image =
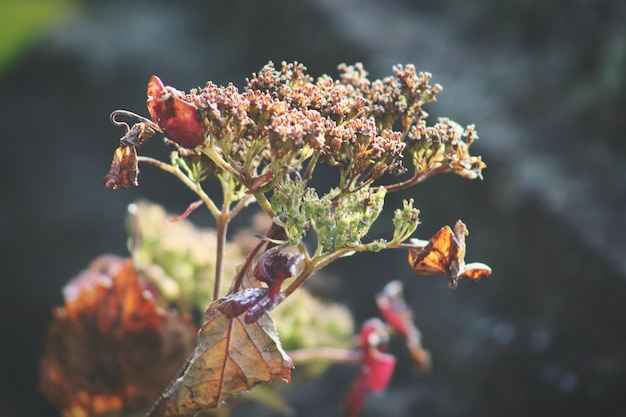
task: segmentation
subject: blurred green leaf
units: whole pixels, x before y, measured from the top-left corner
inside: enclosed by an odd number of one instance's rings
[[[77,0],[11,0],[0,2],[0,73],[4,71],[9,64],[38,39],[48,29],[63,18],[69,15],[77,6]]]

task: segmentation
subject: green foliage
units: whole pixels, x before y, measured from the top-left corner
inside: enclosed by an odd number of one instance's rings
[[[0,2],[0,73],[23,51],[38,39],[40,35],[61,19],[69,15],[76,7],[76,0],[23,0],[21,1],[6,1]]]

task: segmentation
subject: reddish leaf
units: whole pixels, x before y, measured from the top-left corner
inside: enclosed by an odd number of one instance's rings
[[[206,312],[206,322],[199,334],[197,347],[183,374],[164,392],[158,405],[149,415],[153,416],[195,416],[205,409],[217,407],[220,403],[229,399],[238,393],[250,389],[260,383],[280,379],[289,381],[291,369],[293,365],[291,360],[282,349],[271,318],[267,313],[253,323],[247,323],[239,317],[229,317],[219,309],[220,299],[209,306]]]
[[[266,297],[269,291],[267,288],[262,288],[259,287],[255,288],[247,288],[230,295],[223,297],[217,307],[221,312],[225,314],[229,319],[240,315],[247,311],[248,309],[259,302],[262,298]]]
[[[253,274],[257,280],[268,284],[272,290],[276,287],[280,288],[284,280],[298,275],[301,264],[304,258],[303,254],[297,251],[289,251],[289,249],[282,246],[276,246],[265,251],[261,256],[254,269]]]
[[[430,367],[430,353],[421,346],[421,335],[413,321],[412,312],[406,303],[403,297],[403,291],[401,282],[397,281],[392,281],[385,286],[382,292],[378,295],[376,300],[380,313],[389,325],[404,338],[412,357],[415,370],[420,371],[427,371]]]
[[[245,318],[245,323],[252,323],[259,319],[263,314],[270,311],[283,301],[284,297],[282,293],[273,293],[269,291],[266,296],[262,297],[258,302],[251,306],[246,313]]]
[[[281,246],[275,246],[265,251],[260,257],[253,270],[252,277],[247,274],[244,289],[240,289],[233,293],[221,299],[217,306],[219,310],[231,318],[246,312],[245,323],[251,323],[255,321],[265,313],[277,306],[284,298],[280,290],[285,279],[298,275],[301,270],[304,257],[300,252]],[[261,283],[269,284],[267,288],[260,287]]]
[[[93,262],[89,269],[70,282],[65,289],[65,307],[54,310],[54,321],[48,329],[45,355],[42,359],[40,383],[45,397],[66,416],[124,416],[134,413],[145,413],[181,367],[193,348],[196,330],[189,320],[183,320],[174,313],[165,311],[156,305],[150,291],[138,277],[131,261],[113,257],[102,257]]]
[[[429,275],[440,274],[449,277],[449,287],[456,288],[459,279],[468,278],[475,281],[484,276],[490,275],[492,271],[487,265],[480,263],[465,264],[465,237],[468,233],[466,226],[460,220],[455,224],[454,233],[449,226],[445,226],[427,242],[414,240],[414,247],[409,249],[408,259],[411,266],[416,273],[422,275]]]
[[[166,87],[157,76],[152,76],[149,82],[147,92],[147,106],[152,119],[163,131],[167,138],[184,148],[192,149],[204,143],[204,135],[200,112],[194,104],[187,100],[185,94],[171,87]]]
[[[395,367],[396,359],[393,355],[382,352],[378,349],[372,348],[365,357],[365,363],[363,369],[363,374],[367,379],[367,388],[372,392],[378,393],[383,391],[387,388]]]
[[[367,379],[360,375],[355,381],[348,392],[345,399],[345,417],[358,417],[361,413],[363,409],[368,390],[366,385],[368,384]]]

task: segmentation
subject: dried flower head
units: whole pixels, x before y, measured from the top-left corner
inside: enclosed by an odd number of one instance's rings
[[[478,137],[472,125],[463,130],[457,123],[444,118],[431,127],[427,126],[424,105],[435,100],[442,87],[437,84],[430,86],[431,74],[417,71],[413,65],[395,65],[393,75],[379,80],[370,81],[362,65],[339,65],[340,75],[336,81],[325,74],[316,80],[306,73],[306,67],[298,63],[288,64],[283,62],[279,69],[270,63],[248,80],[242,92],[231,84],[224,87],[208,82],[205,86],[186,93],[165,85],[156,77],[151,78],[148,89],[148,106],[153,122],[168,138],[184,148],[196,148],[210,158],[217,168],[229,173],[235,182],[254,193],[272,191],[286,169],[301,171],[305,180],[309,179],[317,163],[325,163],[339,170],[341,192],[347,193],[369,186],[386,174],[397,175],[407,172],[406,159],[413,163],[413,177],[408,180],[387,184],[389,191],[406,188],[438,172],[453,172],[468,178],[481,178],[481,172],[485,165],[480,158],[469,155],[469,146]],[[129,183],[137,176],[131,171]]]

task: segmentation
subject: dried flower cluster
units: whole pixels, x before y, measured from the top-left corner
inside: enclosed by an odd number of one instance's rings
[[[368,233],[385,208],[386,194],[413,186],[438,173],[451,172],[470,179],[482,178],[482,157],[470,155],[469,147],[478,137],[473,125],[464,127],[444,117],[428,127],[423,106],[435,100],[442,87],[430,84],[431,75],[409,66],[395,65],[392,76],[371,81],[362,65],[340,65],[337,81],[326,75],[313,79],[302,64],[283,64],[277,69],[271,62],[248,80],[241,91],[232,84],[224,87],[209,83],[187,93],[165,85],[154,75],[148,83],[147,100],[149,119],[120,109],[111,115],[112,122],[126,128],[103,185],[113,189],[138,186],[139,162],[151,164],[175,175],[201,199],[192,203],[178,221],[203,204],[216,219],[216,231],[210,235],[215,262],[204,263],[195,243],[171,240],[140,226],[140,246],[132,245],[135,264],[154,283],[169,302],[206,309],[194,352],[179,374],[154,405],[148,416],[195,416],[260,383],[278,379],[289,380],[293,361],[320,358],[359,363],[362,372],[349,393],[346,405],[347,415],[359,415],[367,392],[384,390],[392,374],[396,359],[385,351],[388,338],[394,332],[404,339],[418,370],[428,369],[429,361],[409,308],[401,297],[401,285],[394,281],[376,299],[383,318],[365,322],[356,349],[345,351],[317,349],[293,352],[291,358],[281,344],[269,312],[285,301],[295,318],[293,295],[317,270],[347,255],[391,249],[407,250],[410,267],[419,275],[441,274],[453,288],[462,277],[474,281],[492,272],[486,264],[465,262],[467,228],[460,220],[452,229],[446,226],[428,240],[411,239],[419,223],[419,213],[411,198],[393,212],[393,233],[386,237],[370,237]],[[226,239],[229,222],[254,201],[272,221],[244,253],[236,253]],[[138,148],[157,133],[163,133],[172,151],[169,163],[139,155]],[[320,165],[327,165],[337,172],[337,183],[328,190],[319,191],[309,185]],[[203,190],[204,182],[211,178],[218,181],[223,191],[219,204]],[[226,294],[220,285],[224,276],[232,278]],[[122,115],[138,120],[132,126],[118,120]],[[298,340],[300,333],[286,331],[287,340]],[[241,255],[244,259],[235,270],[231,261]],[[187,256],[169,247],[187,248]],[[326,326],[326,320],[312,321],[315,325]],[[177,256],[167,256],[168,249]]]
[[[341,75],[337,82],[325,75],[314,81],[300,64],[284,64],[279,71],[270,63],[248,81],[242,93],[233,85],[221,87],[209,82],[204,88],[191,90],[189,94],[164,86],[155,76],[151,81],[149,91],[149,110],[158,130],[182,147],[192,149],[202,145],[212,150],[205,151],[220,168],[229,172],[249,190],[270,190],[287,168],[298,170],[309,160],[305,178],[310,178],[317,162],[323,162],[338,168],[341,177],[339,187],[345,193],[370,184],[386,173],[396,174],[405,173],[404,156],[408,154],[414,166],[413,179],[393,188],[405,188],[435,172],[452,171],[469,178],[480,177],[484,165],[480,158],[469,155],[469,146],[478,137],[472,125],[465,129],[448,119],[442,119],[432,127],[426,127],[424,105],[435,100],[441,85],[430,86],[430,74],[416,71],[412,65],[394,67],[394,76],[371,82],[361,64],[340,66]]]

